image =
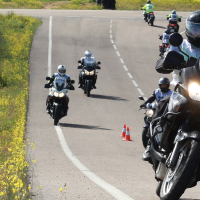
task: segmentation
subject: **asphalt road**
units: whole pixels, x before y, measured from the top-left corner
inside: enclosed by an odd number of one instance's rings
[[[164,75],[155,72],[155,64],[159,57],[158,45],[162,42],[158,39],[158,34],[162,34],[167,26],[166,15],[170,12],[155,12],[156,19],[154,27],[147,26],[142,19],[142,11],[111,11],[107,10],[99,11],[48,10],[14,10],[15,13],[39,17],[42,21],[42,25],[37,29],[34,37],[30,54],[30,92],[27,127],[27,138],[36,145],[34,150],[29,147],[28,160],[36,159],[38,163],[30,165],[29,174],[29,181],[31,182],[33,199],[55,200],[59,199],[78,200],[110,200],[114,199],[155,200],[159,199],[155,193],[157,182],[154,178],[154,173],[151,166],[147,163],[142,161],[141,157],[144,150],[141,141],[141,133],[143,125],[143,111],[137,111],[141,102],[138,98],[142,93],[144,97],[150,96],[154,89],[158,88],[158,79]],[[52,119],[45,112],[45,102],[48,90],[44,88],[45,78],[48,74],[50,63],[47,61],[51,58],[52,73],[56,72],[57,66],[63,63],[67,68],[67,72],[75,82],[76,91],[69,91],[70,100],[68,116],[62,119],[59,127],[55,129]],[[86,97],[81,89],[77,89],[78,81],[78,75],[77,62],[84,54],[87,49],[91,50],[97,61],[101,61],[101,69],[98,74],[97,89],[91,91],[91,98]],[[200,199],[199,186],[187,190],[181,199]],[[130,127],[130,133],[132,141],[128,142],[119,137],[124,123]],[[49,26],[50,16],[52,16],[52,54],[48,54],[49,46]],[[184,30],[185,19],[189,13],[177,13],[184,17],[180,25],[180,33]],[[62,192],[58,190],[66,184],[67,189]],[[65,139],[58,138],[59,134],[63,135]],[[9,10],[0,10],[1,13],[5,13]],[[71,154],[70,160],[65,152]],[[67,142],[69,149],[65,148]],[[98,184],[100,179],[103,184]],[[76,163],[79,169],[73,164]]]

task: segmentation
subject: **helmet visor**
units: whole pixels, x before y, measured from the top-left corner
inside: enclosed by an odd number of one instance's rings
[[[194,23],[187,21],[186,24],[186,28],[189,33],[195,38],[200,38],[200,24]]]
[[[64,70],[59,70],[60,73],[65,73],[66,72],[65,68]]]

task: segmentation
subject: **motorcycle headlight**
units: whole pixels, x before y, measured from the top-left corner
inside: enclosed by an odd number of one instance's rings
[[[151,109],[146,112],[147,117],[152,117],[154,113],[155,112]]]
[[[94,75],[94,70],[90,72],[90,75]]]
[[[58,95],[58,92],[54,92],[54,96],[57,97],[58,97],[59,93]]]
[[[63,92],[62,91],[59,95],[59,97],[64,97],[65,93]]]
[[[200,86],[196,83],[192,83],[190,84],[188,89],[190,98],[197,101],[200,101]]]
[[[90,75],[90,72],[86,70],[85,69],[85,74],[88,75]]]

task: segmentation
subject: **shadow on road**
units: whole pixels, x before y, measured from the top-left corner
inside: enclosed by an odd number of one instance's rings
[[[129,101],[126,99],[124,99],[120,97],[111,96],[101,95],[95,94],[91,94],[90,97],[93,98],[105,99],[110,100],[123,101]]]
[[[67,127],[74,128],[87,129],[102,130],[113,130],[111,129],[104,128],[97,126],[86,125],[76,124],[62,123],[59,123],[61,127]]]
[[[151,26],[154,27],[163,29],[167,29],[167,27],[159,26],[155,25]]]
[[[200,199],[195,199],[183,198],[178,199],[181,200],[200,200]]]

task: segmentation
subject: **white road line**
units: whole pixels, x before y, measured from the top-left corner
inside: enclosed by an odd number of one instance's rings
[[[124,64],[124,62],[122,58],[120,58],[121,63]]]
[[[145,95],[144,94],[140,88],[137,88],[137,89],[141,95]]]
[[[112,34],[112,30],[110,30],[110,34]]]
[[[138,87],[138,83],[137,85],[136,81],[132,80],[133,84],[137,87]]]
[[[131,74],[129,73],[127,73],[130,78],[132,79],[133,78]]]
[[[58,136],[59,141],[63,150],[66,155],[79,170],[92,181],[96,184],[102,188],[118,200],[133,200],[132,198],[121,191],[115,187],[105,181],[92,172],[92,171],[82,164],[74,155],[69,148],[69,147],[66,141],[61,128],[59,127],[61,126],[54,126]],[[48,75],[51,76],[51,71],[52,71],[51,67],[52,53],[52,16],[50,16],[49,23],[49,38],[48,57]]]
[[[147,97],[144,97],[144,100],[147,101]]]
[[[185,33],[185,31],[184,31],[179,34],[181,34]]]
[[[52,51],[52,16],[50,16],[49,23],[49,41],[48,56],[48,76],[51,77],[51,65]]]
[[[59,139],[59,141],[63,150],[66,155],[79,170],[92,181],[102,188],[118,200],[133,200],[133,199],[115,187],[111,185],[99,177],[95,174],[78,160],[71,151],[66,141],[61,128],[59,127],[61,126],[55,126],[56,131]]]
[[[110,35],[110,38],[112,38],[112,35]]]
[[[111,38],[111,43],[115,43],[114,42]]]
[[[119,57],[120,57],[120,54],[117,50],[116,52]]]
[[[123,66],[126,71],[128,71],[127,67],[124,65]]]
[[[112,20],[109,22],[112,23]]]
[[[113,46],[115,49],[116,51],[117,49],[116,45],[113,45]]]

